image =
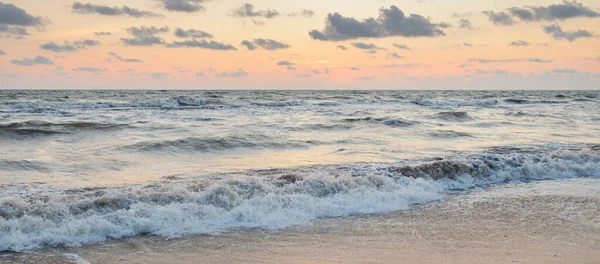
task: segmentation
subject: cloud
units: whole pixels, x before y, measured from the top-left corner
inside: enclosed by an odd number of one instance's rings
[[[554,39],[561,40],[565,39],[569,41],[570,42],[572,42],[580,38],[591,38],[596,36],[591,32],[584,30],[568,31],[564,31],[559,25],[555,24],[556,25],[552,25],[544,26],[543,29],[545,33],[551,35]]]
[[[531,43],[521,40],[517,41],[510,42],[512,43],[508,46],[529,46],[530,44]]]
[[[108,55],[118,60],[118,61],[130,63],[142,63],[143,61],[138,59],[130,58],[123,58],[117,54],[113,52],[109,52]]]
[[[284,66],[288,66],[295,65],[295,63],[287,61],[281,61],[277,62],[277,65]]]
[[[5,73],[0,73],[0,77],[1,76],[5,78],[15,78],[19,76],[15,74]]]
[[[270,39],[259,39],[254,39],[253,43],[258,46],[264,49],[273,51],[276,50],[282,49],[286,49],[291,47],[291,45],[290,45]]]
[[[213,38],[213,35],[209,33],[200,30],[192,29],[184,30],[181,28],[177,28],[174,33],[176,37],[182,38],[186,38],[190,37],[195,38]]]
[[[473,44],[465,42],[464,41],[462,45],[468,47],[473,47]]]
[[[357,67],[350,67],[349,70],[356,71],[358,71],[362,69],[358,67]]]
[[[455,12],[455,13],[452,14],[452,17],[459,18],[471,17],[474,14],[470,12],[460,13]]]
[[[245,40],[241,42],[241,45],[245,46],[247,49],[253,51],[251,50],[256,50],[257,48],[257,46],[250,42],[246,40]]]
[[[462,17],[459,21],[459,28],[464,29],[472,30],[474,29],[471,21],[467,19],[463,18]]]
[[[588,7],[584,6],[580,3],[573,1],[571,2],[566,0],[561,4],[554,4],[547,6],[536,6],[514,7],[508,9],[511,14],[523,21],[547,21],[564,20],[572,18],[582,17],[593,18],[600,17],[600,12],[595,11]]]
[[[202,72],[197,72],[195,75],[195,76],[200,77],[205,77],[206,75]]]
[[[208,1],[209,0],[158,0],[160,1],[163,8],[169,11],[184,12],[191,13],[195,12],[204,11],[205,7],[201,4]]]
[[[388,53],[389,58],[396,59],[401,59],[406,58],[396,53]]]
[[[502,70],[497,69],[493,71],[487,71],[479,69],[476,69],[475,72],[475,74],[480,75],[492,74],[501,75],[508,74],[508,71]]]
[[[21,60],[11,60],[11,63],[15,65],[25,66],[44,65],[52,65],[55,63],[54,62],[47,58],[42,56],[38,56],[33,59],[32,59],[25,57]]]
[[[4,4],[0,1],[0,25],[8,25],[30,27],[41,27],[45,25],[48,21],[40,16],[34,16],[28,13],[24,10],[12,4]]]
[[[313,39],[325,41],[337,41],[361,38],[382,38],[395,36],[412,37],[427,37],[442,36],[446,33],[440,28],[444,25],[434,24],[428,19],[420,15],[414,14],[407,16],[399,9],[395,6],[392,6],[388,9],[382,8],[378,18],[368,18],[361,21],[354,18],[341,16],[339,13],[329,14],[325,20],[325,27],[322,31],[314,30],[308,33]]]
[[[53,42],[51,42],[44,44],[40,45],[40,48],[44,50],[56,52],[73,52],[78,50],[79,49],[74,46],[69,44],[59,45]]]
[[[376,79],[376,76],[362,76],[364,77],[359,77],[356,79],[363,81],[368,81]]]
[[[514,24],[514,20],[513,19],[508,13],[504,12],[484,11],[483,10],[483,14],[486,15],[491,22],[496,25],[509,26],[513,25]]]
[[[527,59],[504,59],[500,60],[488,59],[471,59],[468,61],[473,62],[477,62],[483,64],[498,63],[519,62],[526,62],[541,63],[545,64],[555,62],[552,60],[546,60],[538,58],[531,58]]]
[[[2,50],[0,50],[0,55],[6,55],[6,53]]]
[[[102,31],[98,32],[94,32],[95,35],[98,36],[108,36],[112,35],[112,33],[108,31]]]
[[[78,68],[73,68],[72,71],[79,72],[86,72],[99,74],[108,71],[105,69],[98,68],[92,67],[76,67]]]
[[[255,7],[252,4],[246,3],[240,7],[231,11],[230,16],[246,18],[244,17],[263,17],[269,19],[280,15],[279,11],[273,10],[254,10]]]
[[[287,71],[288,70],[295,71],[296,69],[296,67],[291,66],[287,65],[289,66],[286,66]]]
[[[165,79],[170,76],[170,73],[166,72],[145,72],[146,75],[149,76],[154,79]]]
[[[80,48],[84,48],[93,46],[97,46],[100,45],[100,41],[88,39],[83,39],[85,40],[76,41],[73,43],[75,47]]]
[[[0,33],[6,33],[9,35],[24,36],[26,36],[30,35],[25,27],[17,26],[11,26],[4,24],[0,24]]]
[[[347,47],[346,47],[342,45],[338,45],[337,48],[341,50],[347,50]]]
[[[557,68],[552,70],[551,69],[550,73],[563,74],[573,74],[580,73],[580,72],[574,69],[566,68]]]
[[[295,16],[312,17],[314,16],[315,12],[311,10],[305,9],[300,10],[302,11],[297,12],[293,12],[287,15],[291,17]]]
[[[167,47],[172,48],[188,47],[191,48],[202,48],[216,50],[236,50],[238,49],[229,44],[226,44],[214,41],[207,41],[203,39],[200,40],[194,39],[190,40],[187,40],[180,42],[175,41],[167,45]]]
[[[222,72],[215,75],[217,77],[230,78],[245,77],[249,75],[248,73],[243,70],[244,69],[239,68],[236,72]]]
[[[406,45],[400,44],[398,44],[394,43],[393,46],[397,48],[407,50],[411,50],[411,48]]]
[[[156,34],[169,32],[169,28],[167,27],[158,28],[153,26],[149,27],[141,26],[143,27],[131,27],[125,30],[134,38],[121,38],[122,42],[129,46],[151,46],[157,44],[164,44],[164,39],[154,36]]]
[[[362,49],[382,50],[385,50],[385,48],[382,48],[375,45],[371,43],[368,44],[363,42],[353,42],[355,43],[351,43],[355,48]]]
[[[92,14],[94,13],[106,16],[129,16],[137,18],[146,17],[162,17],[162,15],[158,14],[148,11],[143,11],[133,8],[126,6],[125,5],[121,7],[115,6],[114,7],[101,5],[97,5],[88,3],[74,2],[71,7],[71,11],[74,13],[87,14]]]

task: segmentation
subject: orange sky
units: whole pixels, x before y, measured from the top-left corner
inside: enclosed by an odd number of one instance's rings
[[[600,9],[600,1],[592,0],[573,2],[547,1],[497,1],[447,0],[442,2],[401,0],[397,1],[248,1],[226,0],[199,1],[205,10],[194,12],[167,10],[162,1],[176,1],[200,5],[190,0],[131,0],[126,2],[128,7],[161,15],[154,17],[134,17],[127,15],[104,15],[97,12],[75,12],[73,2],[122,8],[124,1],[20,0],[0,0],[0,7],[14,6],[34,18],[41,17],[43,22],[32,26],[0,17],[0,61],[0,88],[86,88],[235,89],[500,89],[507,88],[598,89],[600,82]],[[322,41],[311,38],[308,33],[312,30],[322,31],[328,14],[337,12],[342,16],[360,21],[367,18],[378,18],[380,8],[389,8],[394,5],[407,14],[420,14],[432,24],[449,23],[452,27],[442,28],[446,36],[430,36],[410,37],[399,35],[387,35],[368,38],[360,37],[339,41]],[[524,21],[513,16],[514,24],[509,26],[495,25],[482,11],[508,12],[508,8],[530,6],[547,8],[552,5],[570,5],[586,11],[565,17],[555,13],[534,21]],[[215,36],[207,40],[233,46],[238,50],[219,50],[195,47],[169,48],[168,43],[193,39],[175,37],[175,28],[202,30]],[[149,46],[129,46],[120,39],[133,37],[125,29],[142,26],[168,27],[170,31],[154,34],[165,43]],[[244,40],[251,41],[258,38],[275,40],[291,47],[274,50],[263,49],[249,50],[240,43]],[[544,32],[543,26],[559,25],[564,32],[586,31],[591,35],[568,41]],[[84,39],[97,40],[99,44],[65,52],[59,52],[40,48],[42,44],[72,45]],[[237,17],[230,14],[245,3],[253,4],[257,15],[253,17]],[[48,58],[52,64],[21,65],[25,58],[33,59],[38,56]],[[2,31],[2,27],[25,28],[30,35],[20,36]],[[356,48],[351,43],[373,44],[379,48],[370,50]],[[280,14],[269,19],[258,10],[275,10]],[[460,28],[460,18],[471,21],[472,29]],[[116,60],[111,51],[124,59],[136,59],[144,62],[134,63]],[[289,15],[308,9],[314,12],[313,16]],[[512,41],[526,41],[528,46],[509,46]],[[98,36],[93,32],[110,31],[111,36]],[[411,50],[395,48],[393,43],[407,45]],[[276,65],[281,61],[288,61],[292,66]],[[495,60],[488,64],[474,59]],[[393,52],[404,58],[394,58]],[[341,44],[348,50],[338,49]],[[220,76],[225,71],[229,77]]]

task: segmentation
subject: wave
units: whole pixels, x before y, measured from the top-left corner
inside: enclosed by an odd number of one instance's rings
[[[7,171],[24,170],[45,171],[49,171],[53,169],[53,165],[49,163],[39,161],[21,160],[10,160],[2,159],[0,162],[0,169]]]
[[[440,112],[433,116],[437,119],[446,121],[459,122],[471,121],[475,119],[466,112]]]
[[[452,100],[434,101],[420,100],[411,101],[411,103],[414,104],[421,106],[436,107],[434,106],[447,107],[452,107],[473,106],[493,106],[498,104],[500,103],[496,100],[474,101],[464,101]]]
[[[121,238],[144,234],[172,238],[195,234],[212,234],[240,228],[253,228],[276,229],[306,224],[318,218],[389,212],[408,209],[412,205],[426,203],[443,198],[446,192],[486,186],[516,180],[538,180],[589,176],[600,177],[600,146],[594,146],[578,149],[534,147],[535,151],[521,151],[517,149],[503,148],[505,152],[485,153],[477,155],[425,161],[414,160],[393,164],[364,164],[312,167],[282,174],[276,170],[265,176],[252,176],[214,181],[204,178],[194,180],[166,182],[148,185],[68,190],[48,190],[27,196],[19,194],[2,193],[0,205],[0,250],[22,251],[51,246],[77,246],[105,241],[110,238]]]
[[[438,131],[427,133],[430,135],[434,137],[441,138],[456,138],[467,137],[471,138],[475,137],[471,134],[465,132],[461,132],[450,130],[440,130],[442,131]]]
[[[389,117],[384,118],[362,117],[360,118],[347,118],[342,120],[345,122],[351,123],[360,122],[365,122],[386,125],[392,127],[406,127],[413,126],[418,124],[418,122],[414,121],[405,120],[400,118],[387,118]]]
[[[71,134],[79,130],[108,130],[129,127],[129,124],[102,123],[79,121],[60,123],[32,120],[0,124],[0,135],[7,135],[13,137],[43,136],[62,134]]]
[[[516,99],[505,99],[504,102],[510,104],[564,104],[568,103],[567,101],[563,101],[543,100],[536,100]]]

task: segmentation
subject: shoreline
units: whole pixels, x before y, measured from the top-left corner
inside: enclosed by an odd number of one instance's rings
[[[0,262],[13,263],[103,263],[520,263],[600,263],[600,203],[600,179],[587,178],[522,183],[511,183],[465,194],[449,196],[441,201],[417,207],[407,211],[384,214],[320,219],[307,226],[300,226],[279,230],[238,230],[216,235],[201,235],[168,240],[153,236],[141,236],[110,241],[102,244],[66,249],[47,249],[31,253],[0,254]]]

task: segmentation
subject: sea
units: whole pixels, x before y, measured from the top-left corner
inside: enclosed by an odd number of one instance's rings
[[[388,213],[405,210],[476,190],[517,182],[550,181],[571,178],[600,178],[600,91],[190,91],[154,90],[0,90],[0,251],[24,251],[55,247],[75,247],[99,243],[114,239],[144,235],[160,236],[166,239],[205,234],[216,235],[243,229],[280,229],[313,223],[317,219]]]

